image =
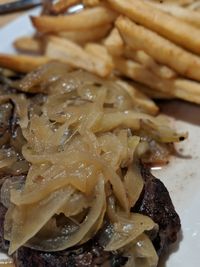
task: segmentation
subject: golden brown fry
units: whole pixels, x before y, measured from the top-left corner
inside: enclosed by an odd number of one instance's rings
[[[159,109],[157,105],[153,101],[140,91],[134,86],[122,80],[117,80],[116,83],[128,93],[133,101],[133,102],[138,109],[144,111],[148,113],[148,114],[155,115],[158,113]]]
[[[134,47],[136,46],[140,49],[144,51],[151,56],[158,62],[168,66],[175,70],[184,76],[200,81],[200,57],[197,56],[189,52],[174,44],[170,41],[147,29],[142,26],[137,25],[126,17],[121,17],[117,20],[116,24],[118,28],[126,43],[131,47],[131,46],[134,41]]]
[[[39,54],[42,52],[42,45],[41,40],[37,39],[33,37],[21,37],[17,39],[16,39],[13,45],[14,45],[15,48],[20,51],[25,52]]]
[[[198,11],[199,13],[200,5],[200,1],[198,0],[193,2],[187,6],[187,9],[192,10]]]
[[[96,6],[100,4],[101,0],[84,0],[82,1],[84,5],[84,6],[88,6],[88,7],[92,6]]]
[[[149,69],[154,73],[159,76],[163,78],[170,79],[174,77],[176,77],[176,72],[167,66],[158,64],[154,59],[143,51],[141,50],[134,50],[128,47],[124,50],[124,54],[126,58],[129,58],[136,62],[140,63]]]
[[[120,35],[118,30],[117,28],[113,28],[113,30],[111,32],[103,42],[103,43],[106,47],[111,55],[118,56],[122,55],[124,51],[124,42]]]
[[[46,63],[51,60],[47,57],[43,56],[37,56],[19,55],[1,54],[0,55],[0,67],[6,68],[19,72],[26,73],[31,71]]]
[[[63,16],[56,16],[58,17],[50,16],[45,16],[31,17],[32,22],[34,27],[40,32],[52,32],[71,31],[75,31],[88,30],[102,25],[106,25],[114,21],[116,17],[116,13],[113,11],[107,8],[102,6],[86,9],[77,13],[69,15]]]
[[[75,42],[79,44],[83,44],[87,42],[92,42],[97,41],[105,37],[108,33],[112,27],[113,26],[110,24],[105,25],[101,26],[87,30],[78,31],[74,31],[60,32],[56,34],[61,37],[66,38]]]
[[[142,0],[107,0],[112,6],[113,8],[132,19],[134,21],[156,32],[170,40],[196,53],[200,53],[200,30],[185,22],[155,8],[150,4],[146,1]]]
[[[56,59],[64,62],[67,63],[72,66],[77,68],[81,68],[94,73],[100,76],[106,76],[110,74],[111,70],[106,61],[98,58],[88,53],[80,46],[73,42],[69,40],[51,36],[49,39],[46,50],[46,55],[50,58]]]
[[[164,79],[162,79],[154,74],[152,72],[142,65],[131,60],[126,59],[118,57],[114,57],[113,59],[115,66],[115,67],[121,74],[133,79],[134,80],[141,83],[146,85],[153,89],[156,88],[154,89],[160,90],[166,92],[166,91],[170,91],[170,80]],[[160,82],[160,81],[164,81],[165,82]]]
[[[190,10],[186,8],[174,5],[166,5],[155,3],[151,3],[155,8],[159,8],[158,9],[170,14],[180,19],[197,27],[200,27],[200,13],[192,10]]]
[[[59,14],[64,12],[70,7],[77,4],[81,3],[81,0],[60,0],[56,2],[52,5],[52,6],[50,11],[55,14]]]
[[[147,96],[154,99],[174,99],[175,97],[168,92],[166,93],[161,91],[155,90],[157,89],[152,89],[149,87],[143,84],[136,82],[132,81],[131,84],[139,91],[143,93]]]
[[[92,56],[93,59],[98,59],[96,60],[97,64],[99,61],[99,68],[100,70],[101,66],[104,68],[106,67],[108,73],[110,74],[114,67],[113,61],[112,58],[105,47],[102,45],[94,43],[87,43],[84,48],[87,53]]]
[[[194,103],[200,104],[199,91],[200,93],[200,83],[193,81],[185,79],[180,78],[178,79],[174,79],[173,84],[175,89],[175,93],[174,95],[187,101],[190,101]]]
[[[87,70],[90,71],[93,69],[93,65],[91,60],[87,53],[83,50],[83,48],[71,41],[66,39],[59,38],[54,36],[49,36],[48,39],[46,50],[46,56],[51,58],[60,60],[66,62],[70,65],[76,67],[82,68]]]
[[[151,89],[160,91],[165,93],[169,93],[170,97],[172,95],[175,97],[196,103],[200,104],[200,83],[184,79],[177,78],[171,80],[163,79],[157,76],[143,66],[137,63],[130,60],[126,60],[122,58],[113,58],[116,69],[122,74],[136,81],[146,85],[150,87]]]
[[[164,4],[169,4],[173,5],[182,6],[188,5],[193,3],[197,0],[162,0],[163,5]],[[161,3],[161,1],[159,0],[151,0],[151,2],[160,3]]]

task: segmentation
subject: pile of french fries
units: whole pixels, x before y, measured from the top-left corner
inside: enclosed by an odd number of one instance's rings
[[[137,99],[137,95],[140,95],[140,99],[149,113],[155,114],[159,110],[152,101],[144,96],[143,93],[153,98],[178,98],[195,103],[200,104],[200,1],[188,0],[165,0],[161,2],[154,0],[59,0],[49,8],[49,13],[30,18],[37,33],[33,36],[21,37],[13,43],[19,54],[15,55],[0,54],[0,66],[26,73],[51,60],[58,60],[67,64],[70,69],[76,69],[80,68],[96,74],[102,77],[109,77],[119,79],[129,92]],[[82,7],[79,12],[68,12],[72,7],[78,5]]]

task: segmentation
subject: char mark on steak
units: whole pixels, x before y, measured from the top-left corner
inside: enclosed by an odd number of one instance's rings
[[[143,191],[138,201],[132,210],[132,211],[141,213],[150,217],[159,225],[159,233],[153,241],[155,247],[158,254],[159,255],[167,249],[169,245],[177,240],[177,235],[181,227],[180,219],[177,213],[174,208],[173,204],[168,191],[165,186],[160,180],[156,178],[151,174],[150,169],[144,166],[141,166],[141,173],[144,180],[144,186]]]

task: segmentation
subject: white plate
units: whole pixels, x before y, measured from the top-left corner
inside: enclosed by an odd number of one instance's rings
[[[169,165],[160,170],[154,170],[154,174],[162,180],[168,188],[177,211],[181,217],[182,225],[182,230],[181,241],[173,246],[171,255],[161,266],[170,267],[195,267],[200,266],[200,161],[199,157],[200,151],[200,108],[194,105],[176,101],[173,101],[172,103],[164,105],[164,111],[172,117],[176,117],[180,120],[173,122],[175,127],[182,131],[186,130],[189,131],[189,139],[177,147],[178,149],[182,149],[182,154],[186,156],[183,158],[171,158]],[[17,37],[33,33],[33,29],[29,20],[28,15],[21,17],[0,30],[0,52],[11,53],[15,52],[12,46],[12,41]],[[37,14],[39,10],[34,10],[28,14]],[[6,256],[0,255],[0,259],[5,257]]]
[[[21,16],[15,20],[0,29],[0,52],[9,53],[15,53],[15,50],[12,45],[13,41],[18,37],[29,35],[35,32],[31,24],[29,17],[31,15],[36,15],[38,14],[40,9],[38,8],[36,8],[26,13],[28,14]]]

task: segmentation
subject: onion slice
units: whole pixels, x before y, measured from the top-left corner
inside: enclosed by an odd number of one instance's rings
[[[74,232],[70,235],[69,231],[61,231],[64,229],[61,229],[60,234],[55,238],[45,238],[41,239],[40,237],[36,235],[35,237],[30,240],[29,241],[26,245],[27,246],[33,249],[52,252],[53,251],[61,251],[74,246],[81,242],[83,239],[101,216],[106,200],[105,196],[104,181],[103,177],[100,177],[98,182],[96,186],[95,194],[95,198],[91,204],[91,208],[88,214],[80,225],[78,230]]]
[[[105,248],[106,251],[114,251],[122,248],[127,245],[133,241],[145,231],[149,231],[156,227],[156,225],[150,217],[135,213],[130,215],[129,219],[121,216],[118,217],[118,222],[114,223],[114,231],[113,235],[111,239]]]
[[[142,258],[145,263],[140,266],[141,265],[137,265],[137,266],[142,267],[148,266],[149,267],[156,267],[158,263],[158,256],[152,243],[148,236],[146,234],[142,234],[138,239],[136,245],[135,244],[135,249],[137,257],[140,263]],[[137,264],[137,259],[136,262]]]
[[[13,217],[11,233],[10,240],[9,255],[10,255],[23,245],[39,231],[49,220],[57,211],[60,208],[67,202],[71,195],[75,190],[70,187],[66,187],[68,188],[63,188],[50,194],[47,198],[34,205],[30,205],[18,206],[15,207],[13,213]],[[7,216],[6,219],[10,219]],[[6,225],[6,220],[5,223]]]
[[[129,203],[129,208],[134,207],[141,194],[144,184],[144,182],[139,171],[137,166],[135,164],[129,166],[127,173],[124,179],[125,187],[127,192]]]
[[[129,259],[125,266],[126,267],[131,267],[135,266],[140,267],[157,267],[158,263],[158,256],[152,243],[148,236],[145,234],[141,234],[133,243],[128,246],[128,251],[125,252],[125,257],[126,255]]]

